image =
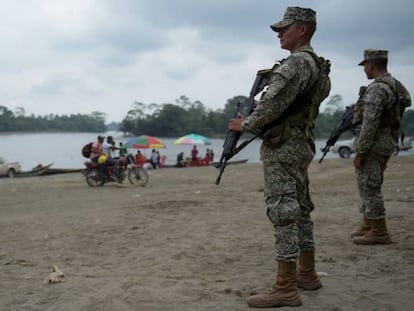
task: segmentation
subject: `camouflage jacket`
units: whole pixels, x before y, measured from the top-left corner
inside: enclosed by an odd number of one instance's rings
[[[356,128],[356,138],[355,145],[357,154],[364,154],[370,152],[378,154],[382,156],[390,156],[392,153],[397,143],[395,136],[392,132],[390,127],[385,127],[381,125],[381,119],[383,112],[392,108],[396,101],[396,96],[395,91],[391,88],[389,84],[378,81],[385,78],[392,78],[391,74],[387,73],[376,79],[368,86],[362,99],[355,108],[355,114],[354,121],[359,124]]]
[[[246,118],[242,124],[242,132],[248,132],[254,129],[259,129],[264,127],[280,117],[289,107],[294,101],[298,95],[303,94],[309,90],[318,78],[319,70],[312,56],[307,51],[314,52],[310,46],[304,46],[293,53],[278,66],[274,66],[269,81],[269,86],[264,95],[258,103],[253,113]]]

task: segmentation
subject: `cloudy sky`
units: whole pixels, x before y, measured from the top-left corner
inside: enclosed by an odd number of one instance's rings
[[[310,7],[317,11],[318,29],[312,44],[317,53],[332,61],[332,95],[342,95],[344,105],[355,102],[360,86],[369,83],[361,67],[357,66],[366,48],[377,48],[390,50],[389,71],[406,85],[410,92],[414,94],[414,41],[412,15],[414,11],[414,0],[381,1],[373,0],[213,0],[205,1],[179,0],[0,0],[0,44],[2,56],[0,60],[0,105],[14,111],[18,107],[23,107],[27,114],[44,115],[52,113],[62,115],[100,111],[107,114],[107,121],[122,121],[134,101],[150,104],[174,103],[179,96],[185,95],[193,101],[200,100],[206,108],[215,109],[223,108],[228,99],[238,95],[247,95],[258,69],[271,67],[275,61],[287,57],[289,52],[281,50],[276,34],[270,30],[269,25],[282,17],[287,6]]]

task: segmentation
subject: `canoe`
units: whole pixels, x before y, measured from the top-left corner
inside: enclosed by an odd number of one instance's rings
[[[40,164],[29,171],[23,171],[15,175],[15,177],[29,177],[40,176],[44,174],[45,172],[49,170],[49,168],[54,164],[52,163],[49,164],[44,166]]]
[[[239,164],[243,164],[248,162],[248,159],[240,159],[242,160],[238,160],[228,161],[226,165]],[[162,167],[165,168],[176,168],[175,164],[166,164]],[[201,166],[189,166],[179,167],[182,168],[201,167],[205,166],[205,165]],[[208,166],[214,166],[219,163],[217,162],[210,162]]]
[[[48,168],[48,170],[43,173],[42,176],[47,175],[65,174],[68,173],[78,173],[83,171],[85,169],[81,168]]]
[[[248,162],[248,159],[240,159],[242,160],[237,160],[229,161],[226,163],[226,167],[227,165],[238,164],[243,164]],[[219,162],[214,162],[211,164],[209,164],[214,166],[217,167],[216,165],[220,164],[219,163]]]

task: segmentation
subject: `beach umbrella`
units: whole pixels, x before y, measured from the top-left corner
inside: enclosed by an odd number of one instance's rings
[[[211,143],[208,139],[207,137],[197,134],[192,133],[183,136],[174,141],[174,144],[179,145],[192,145],[197,144],[210,145]]]
[[[124,145],[126,148],[143,149],[157,149],[164,148],[166,147],[164,143],[159,139],[155,137],[147,135],[141,135],[139,136],[133,137],[128,140]]]

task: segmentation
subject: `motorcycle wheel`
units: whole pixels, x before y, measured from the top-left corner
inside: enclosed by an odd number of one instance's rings
[[[133,168],[129,171],[128,176],[129,181],[132,185],[133,184],[140,186],[145,186],[147,183],[149,179],[149,177],[148,173],[144,168],[138,167],[137,168]]]
[[[91,187],[103,186],[103,185],[105,182],[105,180],[101,178],[98,170],[96,169],[91,169],[85,173],[85,179],[87,184]]]

